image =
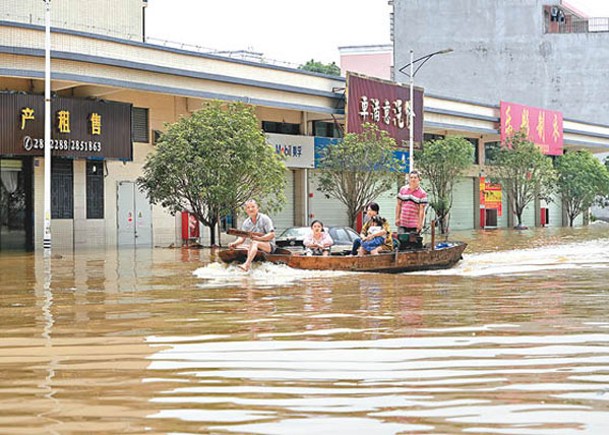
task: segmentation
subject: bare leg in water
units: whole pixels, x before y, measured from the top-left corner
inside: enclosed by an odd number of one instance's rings
[[[237,266],[246,272],[249,271],[252,263],[259,249],[267,253],[271,253],[271,247],[270,243],[266,242],[257,241],[253,241],[249,248],[246,262],[244,264]]]

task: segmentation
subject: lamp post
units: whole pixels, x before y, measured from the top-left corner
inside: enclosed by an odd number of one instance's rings
[[[46,252],[51,250],[51,0],[43,0],[45,5],[44,22],[44,236],[42,244]]]
[[[446,49],[437,51],[421,57],[415,60],[414,57],[414,51],[410,49],[410,63],[400,68],[398,71],[410,77],[410,98],[409,121],[409,173],[414,169],[413,151],[414,129],[414,78],[416,74],[425,63],[432,57],[436,55],[449,53],[454,51],[451,47]],[[407,73],[403,71],[410,66],[410,72]],[[415,64],[420,62],[415,70]]]
[[[51,0],[43,0],[45,4],[45,103],[44,126],[44,158],[45,162],[44,169],[44,228],[43,245],[45,252],[49,252],[51,248],[51,101],[50,52],[51,48],[50,27],[50,6]]]

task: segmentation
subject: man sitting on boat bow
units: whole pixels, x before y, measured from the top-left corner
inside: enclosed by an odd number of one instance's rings
[[[269,216],[259,212],[258,204],[255,200],[251,199],[245,202],[245,211],[248,217],[243,223],[241,228],[243,231],[263,234],[261,235],[250,235],[251,243],[246,244],[246,237],[239,237],[228,245],[230,249],[234,249],[238,247],[248,249],[247,261],[243,264],[238,266],[245,271],[249,271],[251,264],[255,257],[259,249],[264,252],[268,253],[272,253],[276,250],[275,237],[275,232],[273,223]]]

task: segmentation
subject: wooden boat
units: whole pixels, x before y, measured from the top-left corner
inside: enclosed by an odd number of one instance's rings
[[[432,238],[430,246],[411,249],[397,250],[376,255],[352,256],[336,253],[329,256],[307,256],[282,248],[277,248],[273,255],[258,251],[255,261],[266,261],[275,264],[281,264],[294,268],[310,270],[331,270],[340,271],[396,273],[449,268],[456,264],[462,257],[463,252],[468,245],[463,242],[447,242],[436,244],[434,231],[432,229]],[[226,263],[239,262],[244,263],[247,257],[247,248],[221,250],[218,254],[220,260]],[[244,238],[250,238],[263,235],[259,233],[250,233],[234,229],[230,229],[227,233]]]
[[[324,270],[397,273],[415,271],[450,268],[459,261],[467,244],[463,242],[449,242],[436,245],[434,249],[426,248],[384,253],[377,255],[368,255],[361,257],[337,254],[325,257],[319,256],[307,256],[294,253],[286,249],[278,248],[274,254],[258,253],[255,261],[265,261],[277,264],[283,264],[293,268],[312,270]],[[247,256],[247,249],[228,249],[219,251],[218,256],[224,263],[244,262]]]

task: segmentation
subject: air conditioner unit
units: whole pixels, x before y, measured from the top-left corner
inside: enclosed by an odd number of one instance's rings
[[[152,136],[152,144],[155,145],[157,144],[159,140],[162,133],[162,131],[158,130],[152,130],[153,135]]]
[[[552,6],[550,12],[551,17],[551,21],[558,21],[559,12],[559,8],[556,6]]]

